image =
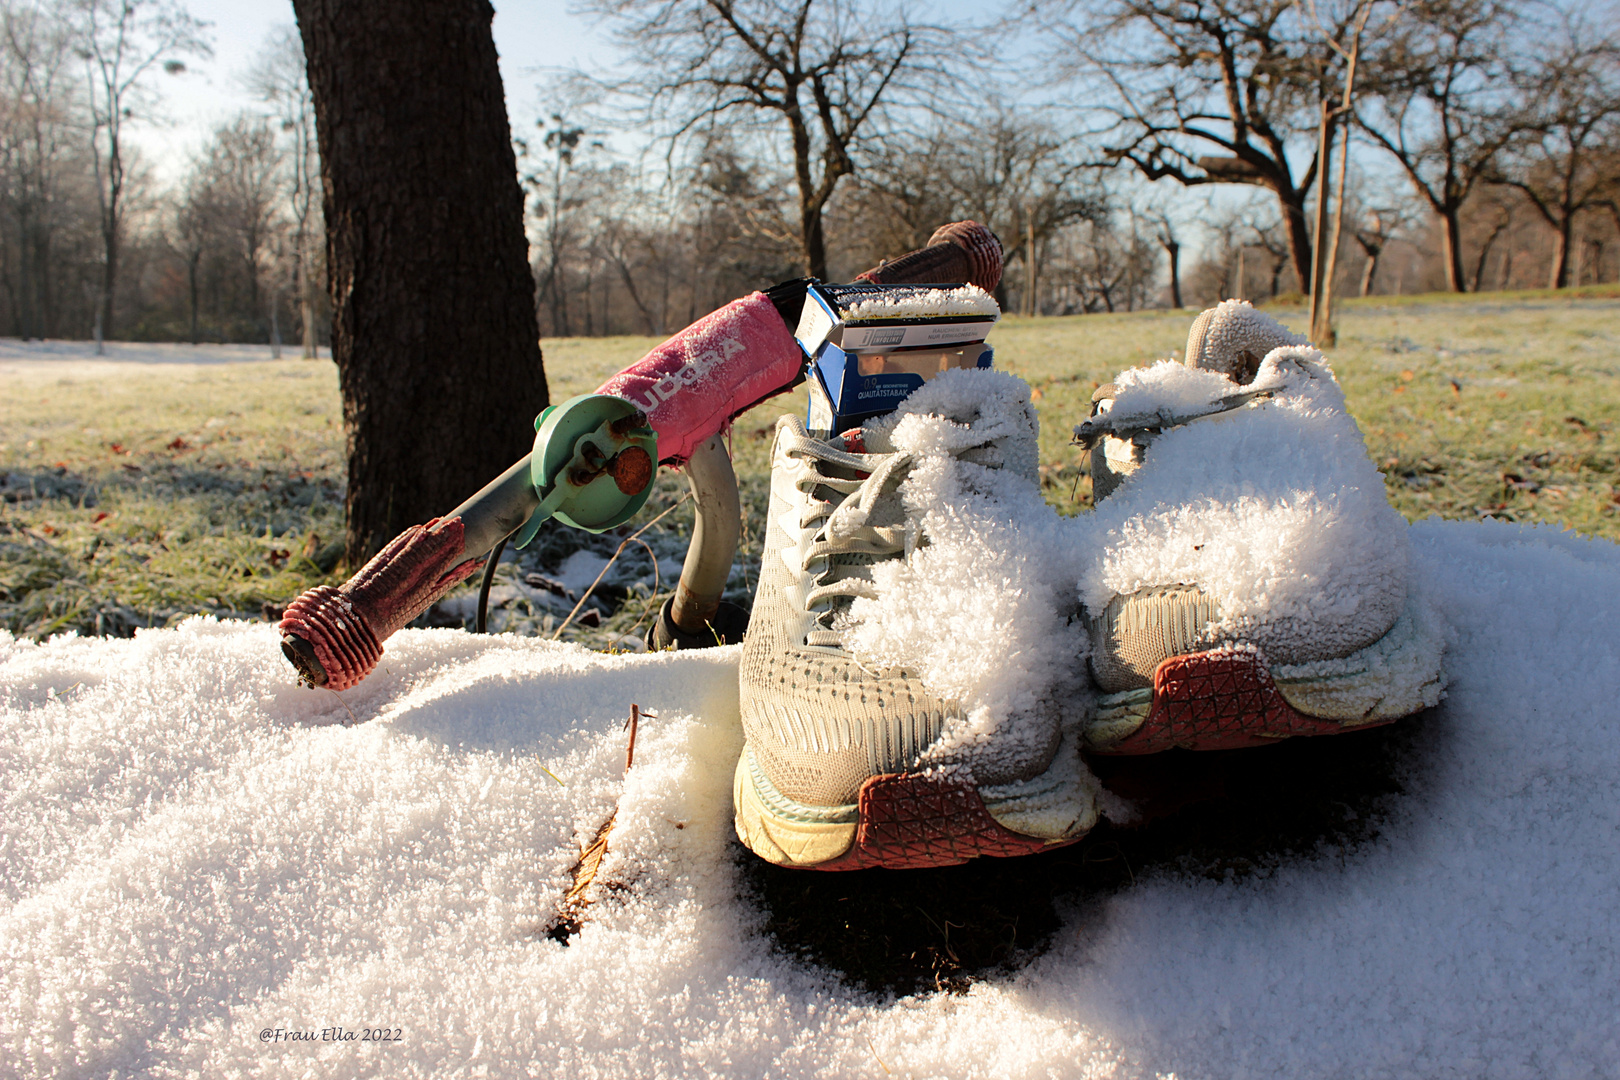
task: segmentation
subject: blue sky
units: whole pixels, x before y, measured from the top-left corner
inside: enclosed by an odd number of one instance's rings
[[[213,130],[244,110],[262,107],[239,83],[277,28],[295,26],[291,0],[185,0],[192,13],[208,23],[214,51],[211,59],[188,61],[187,71],[177,76],[153,75],[151,86],[161,94],[160,114],[149,123],[137,125],[130,133],[159,184],[178,181]],[[614,65],[620,55],[593,21],[568,13],[568,0],[493,0],[496,13],[493,26],[507,98],[508,114],[514,130],[525,131],[542,112],[537,86],[546,71],[577,67],[601,69]],[[992,0],[926,0],[914,9],[921,15],[961,22],[989,22],[1006,9]],[[1215,201],[1265,198],[1246,188],[1237,191],[1200,189],[1173,192],[1188,209]]]
[[[214,49],[213,59],[188,61],[188,71],[175,77],[155,76],[151,85],[162,94],[162,122],[141,126],[133,133],[147,160],[161,180],[174,179],[185,171],[190,154],[203,144],[212,130],[256,103],[237,81],[259,55],[276,27],[295,24],[290,0],[188,0],[190,12],[209,23]],[[541,69],[611,64],[616,53],[585,19],[569,15],[562,0],[497,0],[494,30],[513,126],[523,126],[537,113],[535,83]]]

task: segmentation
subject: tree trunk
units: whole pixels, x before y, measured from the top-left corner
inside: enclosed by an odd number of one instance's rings
[[[802,115],[795,110],[790,110],[786,114],[794,156],[794,170],[799,199],[801,243],[806,275],[823,280],[827,278],[823,216],[824,198],[818,198],[818,188],[812,175],[810,134]],[[789,91],[796,96],[798,90],[794,88]]]
[[[801,225],[805,263],[808,276],[823,280],[827,278],[825,246],[822,211],[820,205],[811,205],[807,202],[801,208]]]
[[[339,369],[348,457],[347,558],[354,567],[407,527],[446,512],[520,458],[532,445],[534,416],[547,402],[522,219],[523,206],[491,29],[493,10],[487,0],[294,0],[316,111],[327,232],[329,288],[333,307],[333,357]]]
[[[94,331],[96,347],[96,355],[104,355],[104,339],[112,334],[114,302],[114,288],[117,276],[118,245],[115,233],[108,233],[105,242],[105,264]]]
[[[272,353],[272,359],[280,360],[282,343],[279,324],[279,306],[280,294],[277,290],[272,296],[270,307],[270,338]]]
[[[1363,297],[1370,295],[1373,285],[1381,252],[1381,248],[1375,249],[1365,249],[1367,257],[1360,285],[1359,295]]]
[[[199,271],[200,253],[192,253],[188,259],[188,280],[190,307],[190,342],[194,345],[199,344]]]
[[[43,335],[36,332],[39,321],[34,303],[31,269],[32,262],[29,241],[32,228],[26,208],[17,212],[19,245],[17,303],[14,309],[14,320],[19,329],[18,336],[27,339]]]
[[[1166,249],[1168,255],[1171,293],[1173,308],[1180,310],[1183,306],[1181,286],[1179,275],[1179,255],[1180,243],[1173,240],[1161,242]]]
[[[1444,252],[1448,291],[1459,293],[1466,292],[1466,279],[1462,262],[1460,226],[1457,208],[1441,213],[1444,229]]]
[[[298,286],[303,358],[312,360],[318,357],[318,344],[313,286],[307,267],[307,257],[301,256],[298,265]]]
[[[1310,284],[1306,290],[1310,296],[1309,335],[1313,343],[1321,349],[1331,346],[1331,318],[1325,307],[1330,298],[1324,285],[1329,252],[1327,235],[1328,211],[1331,194],[1330,169],[1336,126],[1330,105],[1325,100],[1321,105],[1316,182],[1316,196],[1312,237],[1313,242]]]
[[[1569,271],[1572,225],[1573,216],[1566,214],[1555,236],[1555,244],[1549,277],[1549,289],[1562,289],[1569,285]]]
[[[1476,264],[1471,279],[1471,291],[1475,293],[1482,291],[1484,279],[1484,271],[1486,267],[1489,254],[1497,239],[1507,227],[1510,219],[1501,218],[1482,244],[1476,259]]]
[[[1307,221],[1302,198],[1296,195],[1292,197],[1278,191],[1278,198],[1287,228],[1289,255],[1301,291],[1308,291],[1310,287],[1313,252],[1309,225]]]

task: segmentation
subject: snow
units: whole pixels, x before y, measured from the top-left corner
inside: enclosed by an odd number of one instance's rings
[[[1035,450],[1038,424],[1026,382],[1003,371],[961,369],[944,372],[912,393],[897,411],[869,425],[864,440],[869,451],[908,453],[912,465],[900,491],[917,538],[907,559],[881,563],[872,568],[878,596],[853,601],[844,646],[870,668],[900,667],[916,672],[935,694],[964,703],[964,717],[950,721],[929,760],[983,762],[994,756],[991,773],[1028,773],[1011,762],[1050,754],[1059,717],[1081,717],[1091,696],[1080,657],[1086,638],[1081,622],[1072,619],[1075,595],[1061,584],[1076,580],[1069,526],[1045,502],[1040,491]]]
[[[967,316],[986,316],[999,319],[1000,308],[991,294],[974,284],[966,284],[958,287],[905,293],[898,295],[878,295],[861,299],[851,304],[843,313],[844,322],[851,323],[887,318]]]
[[[1447,620],[1449,697],[1422,718],[1405,790],[1376,839],[1355,850],[1298,858],[1269,875],[1222,883],[1159,870],[1106,901],[1068,911],[1049,949],[1012,977],[978,983],[966,996],[870,997],[772,946],[757,903],[742,893],[729,820],[730,772],[740,746],[735,650],[620,657],[529,639],[408,630],[391,638],[379,672],[345,695],[297,688],[269,627],[198,620],[124,641],[63,638],[42,645],[0,637],[0,1076],[525,1076],[1602,1077],[1620,1060],[1620,863],[1620,726],[1615,723],[1620,548],[1543,527],[1428,521],[1409,530],[1413,583]],[[605,876],[617,882],[567,948],[539,933],[556,910],[575,857],[617,805]],[[399,1044],[317,1041],[337,1026],[399,1029]],[[622,724],[632,701],[649,710],[626,778]]]
[[[588,549],[582,549],[569,554],[559,566],[553,578],[572,592],[581,593],[595,584],[609,564],[607,556]]]
[[[1117,425],[1135,418],[1143,425],[1153,424],[1164,414],[1174,417],[1189,417],[1215,410],[1222,398],[1241,390],[1228,378],[1219,372],[1189,367],[1175,360],[1162,360],[1143,368],[1128,369],[1117,376],[1112,384],[1115,393],[1107,411]]]
[[[1368,457],[1361,434],[1321,353],[1306,346],[1278,347],[1265,357],[1248,391],[1267,390],[1274,396],[1170,429],[1152,440],[1142,465],[1090,514],[1074,519],[1081,559],[1080,594],[1089,611],[1101,611],[1114,596],[1162,585],[1194,582],[1219,603],[1223,618],[1209,630],[1211,637],[1260,644],[1274,663],[1296,663],[1323,655],[1343,656],[1379,637],[1405,608],[1408,553],[1406,522],[1388,504],[1382,477]],[[1196,416],[1239,387],[1220,375],[1166,362],[1122,375],[1111,414],[1149,415],[1161,387],[1164,411]]]

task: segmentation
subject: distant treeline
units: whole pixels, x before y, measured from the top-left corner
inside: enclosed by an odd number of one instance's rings
[[[1620,280],[1620,62],[1613,20],[1595,12],[1502,0],[1343,1],[1239,0],[1216,6],[1172,0],[1039,1],[1017,24],[975,29],[918,23],[888,6],[760,0],[717,23],[717,0],[600,0],[599,12],[644,73],[610,82],[576,77],[547,84],[547,116],[515,123],[541,335],[666,334],[744,292],[811,271],[839,280],[923,243],[939,223],[971,216],[999,233],[1008,263],[999,298],[1008,312],[1068,314],[1306,293],[1330,271],[1334,295],[1566,286]],[[296,32],[281,30],[241,81],[262,105],[225,124],[169,184],[130,152],[129,129],[154,115],[163,80],[208,51],[205,29],[172,0],[0,0],[0,335],[154,340],[324,343],[329,319],[314,114]],[[1049,45],[1004,64],[996,50],[1020,35]],[[1038,106],[1017,89],[1046,87]]]

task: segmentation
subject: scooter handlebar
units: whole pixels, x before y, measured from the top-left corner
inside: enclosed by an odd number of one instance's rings
[[[527,520],[539,504],[527,456],[446,516],[405,530],[342,586],[311,588],[289,606],[280,624],[284,653],[308,684],[341,691],[362,681],[382,656],[382,642],[475,572],[482,557]],[[624,398],[643,411],[657,436],[661,461],[684,465],[738,414],[794,384],[802,374],[804,358],[785,319],[765,293],[754,293],[705,316],[602,385],[597,392]],[[963,220],[939,228],[926,246],[856,277],[881,284],[969,282],[991,291],[998,284],[1002,267],[1000,241],[982,224]],[[693,631],[689,623],[718,604],[725,577],[715,568],[730,565],[735,553],[736,529],[713,527],[696,532],[677,593],[678,609],[670,611],[678,630]],[[734,478],[730,494],[716,497],[736,503]],[[693,484],[700,498],[711,483]]]

